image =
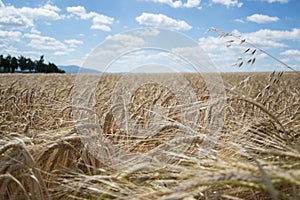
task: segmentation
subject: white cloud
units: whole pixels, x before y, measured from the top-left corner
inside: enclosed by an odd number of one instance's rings
[[[126,72],[146,72],[151,73],[184,72],[195,72],[195,69],[181,58],[176,55],[178,54],[171,52],[165,52],[146,50],[139,51],[131,52],[123,56],[115,62],[110,65],[109,72],[119,72],[121,71]]]
[[[92,24],[91,29],[93,29],[105,31],[109,32],[112,29],[108,26],[114,23],[114,18],[109,17],[95,12],[86,12],[86,10],[84,7],[80,6],[76,6],[74,7],[67,7],[67,13],[68,11],[71,15],[72,16],[76,16],[80,18],[81,19],[86,20],[90,19],[92,20]]]
[[[282,38],[278,38],[280,34],[281,35],[285,35],[285,33],[281,31],[277,31],[266,29],[261,29],[261,30],[254,32],[247,33],[241,34],[239,31],[235,30],[232,32],[236,35],[242,35],[243,38],[246,38],[246,40],[254,45],[263,49],[264,49],[284,48],[288,46],[285,43],[281,42]],[[274,34],[278,33],[279,35],[277,36]]]
[[[236,19],[233,21],[240,23],[244,23],[246,22],[242,19]]]
[[[261,29],[255,32],[244,34],[246,35],[242,35],[246,38],[248,38],[252,40],[256,40],[259,38],[261,38],[263,40],[282,41],[283,40],[300,40],[300,28],[295,28],[291,30],[275,30],[265,29]],[[259,41],[257,44],[260,45]]]
[[[29,33],[25,33],[27,34],[24,34],[24,37],[29,39],[31,40],[28,45],[29,46],[35,49],[44,50],[61,50],[66,51],[71,50],[65,44],[54,38],[46,36],[42,36],[38,34]]]
[[[15,55],[14,53],[19,51],[13,46],[13,43],[17,43],[21,41],[22,33],[18,31],[5,31],[0,30],[0,48],[2,52],[2,54],[11,54]]]
[[[30,32],[34,34],[41,34],[40,30],[39,32],[34,26],[33,28],[31,28]]]
[[[150,1],[158,3],[163,3],[168,5],[174,8],[184,7],[189,8],[199,7],[199,6],[201,2],[201,0],[188,0],[184,3],[183,1],[179,0],[174,0],[176,1],[170,0],[148,0]]]
[[[117,47],[110,50],[117,51],[120,49],[124,49],[119,47],[126,47],[127,49],[131,49],[132,47],[136,47],[144,45],[145,41],[142,38],[138,37],[128,34],[118,34],[120,35],[115,35],[111,37],[106,38],[113,42],[110,43],[112,47]]]
[[[109,26],[101,24],[93,24],[91,27],[91,29],[98,30],[100,30],[108,32],[112,31],[111,30],[111,28]]]
[[[300,50],[292,49],[288,49],[290,50],[287,50],[283,52],[282,52],[279,54],[288,58],[285,59],[290,60],[294,60],[300,62]]]
[[[212,0],[212,3],[217,3],[227,6],[225,7],[230,7],[230,6],[234,7],[235,6],[240,7],[244,4],[243,3],[238,1],[239,0]]]
[[[258,51],[257,52],[255,56],[256,60],[255,64],[253,66],[251,65],[244,64],[242,68],[231,66],[238,63],[238,58],[243,58],[244,62],[252,57],[250,56],[242,53],[249,47],[247,46],[240,45],[235,45],[229,48],[227,46],[226,47],[228,38],[224,39],[225,38],[216,37],[208,36],[210,37],[205,37],[199,38],[199,44],[208,55],[217,68],[221,71],[227,72],[228,71],[236,71],[234,72],[243,71],[259,71],[259,70],[263,71],[267,69],[265,65],[266,64],[263,64],[263,68],[257,68],[256,65],[260,67],[261,63],[268,57],[266,55]],[[271,70],[272,70],[270,66],[269,68]]]
[[[7,28],[11,29],[18,28],[16,29],[31,27],[29,26],[33,26],[33,20],[28,18],[29,17],[24,16],[21,14],[19,12],[15,7],[11,6],[5,6],[3,3],[0,8],[0,26],[3,28]]]
[[[182,2],[180,0],[176,1],[170,0],[150,0],[150,1],[159,3],[163,3],[167,4],[172,7],[175,8],[181,7],[182,6]]]
[[[247,20],[253,22],[260,24],[265,23],[275,22],[279,20],[279,18],[275,16],[276,17],[272,17],[267,15],[258,14],[254,14],[252,15],[247,17]]]
[[[33,60],[38,59],[42,54],[43,56],[43,53],[38,51],[23,51],[11,46],[5,46],[4,51],[3,50],[2,54],[9,54],[13,56],[17,56],[16,57],[20,55],[24,55],[23,56],[32,58]],[[0,43],[0,48],[2,48],[1,44]]]
[[[22,29],[35,26],[34,25],[34,21],[37,20],[41,19],[48,20],[58,20],[64,18],[64,16],[59,14],[60,10],[58,7],[47,4],[43,6],[35,8],[27,7],[17,8],[13,6],[6,6],[1,0],[0,3],[0,27],[7,29]]]
[[[218,37],[214,37],[210,36],[208,37],[203,37],[199,38],[199,43],[200,47],[201,47],[205,50],[209,51],[218,50],[222,51],[227,49],[226,47],[226,43]]]
[[[192,29],[192,25],[191,27],[189,24],[182,20],[178,20],[174,19],[162,14],[143,13],[140,16],[136,17],[136,21],[141,25],[145,25],[150,26],[165,28],[175,30],[188,30]]]
[[[116,62],[117,58],[121,55],[123,55],[128,53],[134,49],[142,48],[145,43],[145,41],[140,37],[130,34],[118,34],[116,35],[111,35],[107,36],[104,43],[97,48],[90,54],[87,56],[88,58],[85,63],[85,66],[89,68],[98,69],[102,68],[101,69],[101,71],[103,71],[107,64],[112,62],[112,61]]]
[[[78,46],[79,45],[83,44],[83,41],[78,40],[74,39],[68,39],[70,40],[65,40],[65,43],[69,44],[71,48],[74,48]]]
[[[21,15],[25,16],[31,19],[42,19],[53,20],[57,20],[63,18],[63,17],[59,15],[60,10],[58,7],[47,4],[41,7],[37,8],[35,8],[23,7],[19,9],[17,9]]]
[[[81,6],[75,6],[71,7],[67,7],[66,11],[67,9],[67,13],[68,12],[74,15],[78,16],[82,19],[87,19],[91,18],[86,12],[85,8]]]
[[[300,41],[300,29],[284,30],[278,30],[262,29],[255,32],[241,33],[235,29],[232,33],[236,35],[242,36],[247,41],[264,50],[280,49],[289,47],[287,43],[288,40],[298,42]],[[241,43],[239,41],[235,42],[233,46],[229,48],[226,47],[228,38],[222,39],[221,40],[218,36],[214,37],[211,36],[207,37],[203,37],[199,38],[199,44],[208,54],[217,66],[229,66],[235,63],[237,58],[241,56],[245,56],[243,53],[249,46],[238,45]],[[300,50],[286,50],[279,55],[286,56],[289,60],[300,61]],[[256,60],[258,61],[266,59],[266,55],[261,53],[258,51],[256,56]]]
[[[137,35],[146,37],[149,36],[156,36],[160,34],[160,31],[157,29],[152,29],[148,28],[150,29],[142,29],[137,31]]]
[[[202,0],[186,0],[188,1],[184,4],[183,5],[184,7],[191,8],[195,7],[199,8],[201,1]]]
[[[29,27],[33,26],[33,22],[27,18],[23,18],[20,16],[13,15],[15,16],[13,16],[3,12],[0,12],[0,27],[7,29],[20,29]]]
[[[83,44],[83,41],[78,40],[74,39],[70,39],[64,40],[64,42],[58,40],[52,37],[47,36],[43,36],[38,32],[32,32],[30,33],[26,33],[24,34],[24,38],[26,38],[30,40],[30,43],[29,41],[28,46],[32,47],[33,49],[42,50],[54,51],[54,55],[65,55],[69,53],[70,52],[75,50],[77,46]]]
[[[281,55],[294,56],[298,56],[300,59],[300,50],[296,50],[294,49],[292,50],[287,50],[281,53]]]
[[[0,30],[0,40],[1,40],[0,44],[4,44],[8,45],[8,43],[15,42],[19,42],[21,38],[22,34],[21,32],[15,31],[4,31]]]
[[[226,46],[226,42],[218,37],[214,37],[210,36],[208,37],[203,37],[199,38],[199,44],[202,49],[206,52],[216,65],[225,65],[229,66],[234,63],[236,58],[238,57],[239,49],[235,48],[227,48]]]
[[[114,19],[100,14],[95,13],[93,19],[92,18],[93,24],[112,24],[114,21]]]

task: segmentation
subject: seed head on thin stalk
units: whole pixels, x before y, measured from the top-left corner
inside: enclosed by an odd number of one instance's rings
[[[236,64],[235,62],[234,66],[242,67],[245,64],[249,64],[253,65],[255,63],[256,59],[255,55],[257,51],[258,50],[265,54],[271,58],[278,62],[287,68],[294,72],[295,72],[299,71],[295,69],[281,60],[271,54],[265,50],[256,45],[248,39],[246,39],[239,35],[237,35],[230,33],[226,33],[218,29],[214,28],[211,28],[206,31],[206,33],[207,33],[211,31],[216,32],[219,36],[221,38],[233,38],[227,41],[227,47],[231,47],[235,41],[239,41],[239,45],[246,44],[250,47],[244,51],[244,54],[250,54],[250,56],[246,61],[241,57],[238,58]]]

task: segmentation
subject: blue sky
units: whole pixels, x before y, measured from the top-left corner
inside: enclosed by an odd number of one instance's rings
[[[179,32],[194,40],[209,56],[218,69],[222,71],[242,70],[249,71],[262,71],[285,68],[265,55],[258,51],[256,55],[256,63],[252,66],[247,64],[241,68],[231,66],[241,56],[248,58],[243,52],[248,46],[240,46],[237,41],[231,48],[226,48],[228,38],[220,39],[216,33],[204,33],[207,29],[214,27],[223,31],[240,35],[257,46],[267,51],[296,69],[300,70],[300,0],[294,0],[87,0],[74,0],[70,1],[62,0],[30,0],[26,1],[14,0],[0,0],[0,54],[10,54],[16,56],[22,55],[37,59],[44,54],[46,59],[59,65],[83,65],[92,51],[107,38],[111,38],[113,35],[139,28],[150,27],[156,27]]]

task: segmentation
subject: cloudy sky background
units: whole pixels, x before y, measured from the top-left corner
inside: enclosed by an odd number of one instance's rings
[[[223,31],[240,35],[248,41],[272,54],[295,69],[300,70],[300,0],[294,0],[108,0],[74,0],[70,1],[60,0],[30,0],[26,1],[14,0],[0,0],[0,54],[17,56],[22,55],[37,60],[43,54],[47,61],[53,62],[58,65],[82,65],[93,50],[107,38],[111,38],[113,35],[139,28],[148,27],[157,27],[180,32],[195,41],[209,56],[220,71],[254,71],[281,70],[286,68],[260,52],[256,52],[256,63],[252,66],[247,64],[241,68],[231,66],[241,56],[248,60],[247,56],[243,53],[248,46],[240,46],[236,41],[231,48],[226,47],[229,38],[221,39],[213,32],[206,33],[207,29],[214,27]],[[142,41],[126,37],[120,37],[121,42],[129,44]],[[135,59],[139,60],[138,53]]]

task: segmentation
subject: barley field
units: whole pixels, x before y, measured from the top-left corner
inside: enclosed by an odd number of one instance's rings
[[[79,75],[57,74],[0,74],[0,199],[159,199],[170,200],[177,199],[192,200],[227,199],[231,200],[248,199],[300,199],[300,73],[274,72],[272,73],[227,73],[221,74],[224,87],[224,99],[220,107],[214,107],[219,103],[211,104],[209,92],[204,80],[193,74],[181,74],[189,83],[190,90],[195,95],[197,107],[195,118],[186,122],[181,112],[183,106],[175,94],[168,88],[158,84],[142,85],[132,93],[125,109],[118,99],[122,91],[115,92],[122,74],[103,74],[90,101],[93,109],[85,108],[83,104],[77,104],[73,97],[85,99],[85,89],[79,90],[75,83]],[[211,138],[207,134],[219,130],[214,145],[205,146]],[[220,123],[213,123],[215,111],[220,111],[219,119]],[[164,74],[163,79],[176,79],[177,74]],[[127,154],[119,159],[117,150],[121,150]],[[86,116],[87,124],[83,123],[77,115]],[[111,148],[101,148],[108,140]],[[92,133],[101,130],[101,137]],[[100,150],[91,151],[96,148],[98,143]],[[157,113],[153,107],[160,108]],[[124,119],[131,123],[123,123]],[[140,76],[150,76],[144,73]]]

